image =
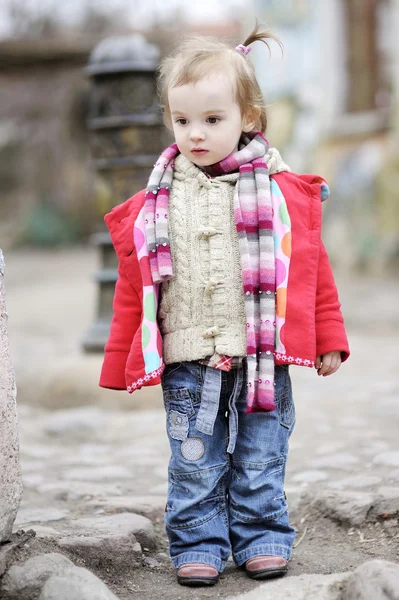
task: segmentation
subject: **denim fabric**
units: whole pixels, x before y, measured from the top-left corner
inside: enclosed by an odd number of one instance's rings
[[[195,426],[196,430],[212,436],[214,427],[220,405],[220,396],[223,376],[222,375],[223,371],[213,368],[203,369],[204,374],[200,406],[196,417]],[[240,368],[236,373],[233,390],[229,397],[227,407],[228,411],[229,443],[227,449],[227,453],[233,453],[235,447],[238,429],[238,413],[236,403],[245,383],[244,378],[245,376],[244,369]]]
[[[176,569],[185,563],[200,562],[209,564],[222,571],[231,552],[237,565],[241,565],[253,556],[269,554],[290,558],[295,533],[289,522],[284,487],[284,481],[289,438],[295,424],[295,414],[288,366],[276,366],[275,371],[276,411],[265,413],[246,414],[246,365],[225,373],[192,361],[167,365],[162,378],[162,383],[171,453],[168,472],[168,494],[165,517],[165,526],[169,541],[170,555]],[[203,395],[209,414],[200,408]],[[203,432],[208,428],[210,435]]]

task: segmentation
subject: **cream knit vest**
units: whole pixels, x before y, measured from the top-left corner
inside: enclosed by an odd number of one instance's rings
[[[210,179],[197,167],[180,154],[175,159],[174,176],[169,205],[169,232],[174,273],[174,277],[161,285],[161,298],[158,316],[163,339],[163,357],[166,364],[183,361],[199,360],[217,353],[232,356],[246,356],[245,313],[242,285],[241,263],[233,209],[233,196],[238,173],[223,175]]]

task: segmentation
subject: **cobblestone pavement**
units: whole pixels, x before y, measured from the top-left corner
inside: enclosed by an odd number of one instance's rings
[[[6,286],[10,337],[20,395],[19,411],[22,467],[25,493],[14,528],[34,528],[42,540],[54,540],[87,531],[88,525],[81,520],[128,512],[149,517],[162,538],[162,513],[165,501],[169,452],[159,388],[136,395],[138,410],[121,410],[135,405],[135,395],[100,390],[95,386],[102,357],[81,355],[77,341],[85,332],[93,315],[95,289],[89,278],[96,267],[93,250],[75,249],[58,253],[13,253],[5,256],[7,269]],[[398,284],[390,280],[339,279],[340,294],[349,334],[352,357],[333,377],[319,378],[313,370],[291,367],[297,416],[296,428],[291,441],[286,490],[291,510],[294,515],[305,493],[309,505],[347,525],[344,535],[356,542],[361,556],[368,543],[360,527],[373,511],[379,512],[375,524],[384,513],[394,534],[379,555],[394,557],[393,543],[398,530],[395,509],[399,508],[399,400],[398,347],[399,317],[397,313]],[[297,517],[298,537],[304,540],[298,548],[294,572],[334,572],[355,566],[336,555],[329,566],[328,553],[301,564],[300,551],[308,536],[306,509]],[[153,565],[168,564],[163,542],[152,557]],[[138,597],[129,593],[134,588],[117,588],[121,598]],[[255,585],[241,577],[241,592]]]

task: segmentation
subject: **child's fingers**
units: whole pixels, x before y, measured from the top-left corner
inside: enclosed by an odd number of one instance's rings
[[[337,354],[332,357],[330,366],[326,373],[325,372],[324,376],[329,376],[336,372],[340,366],[341,364],[341,358],[339,354]]]
[[[341,356],[340,352],[331,352],[321,356],[316,356],[315,367],[317,370],[319,376],[327,376],[331,375],[337,371],[341,364]]]
[[[339,353],[338,356],[336,358],[336,362],[335,367],[333,372],[335,373],[340,367],[342,363],[341,356]]]
[[[331,357],[328,355],[324,355],[323,358],[321,366],[318,370],[318,376],[323,376],[329,371],[331,364]]]

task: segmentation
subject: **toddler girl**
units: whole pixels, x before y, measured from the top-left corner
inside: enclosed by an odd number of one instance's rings
[[[285,574],[294,539],[294,530],[289,522],[284,483],[289,438],[296,421],[288,365],[315,367],[319,376],[331,375],[350,354],[331,268],[321,238],[321,203],[329,195],[327,183],[318,176],[293,174],[264,136],[267,121],[263,97],[248,55],[254,40],[266,43],[272,36],[256,27],[244,44],[232,48],[214,39],[196,35],[186,38],[175,53],[160,65],[160,85],[166,125],[172,129],[176,141],[161,154],[145,188],[104,217],[120,262],[114,298],[114,314],[99,385],[131,392],[144,386],[162,384],[171,454],[165,522],[171,557],[181,585],[211,585],[217,582],[231,552],[236,565],[244,567],[249,577],[261,579]]]

